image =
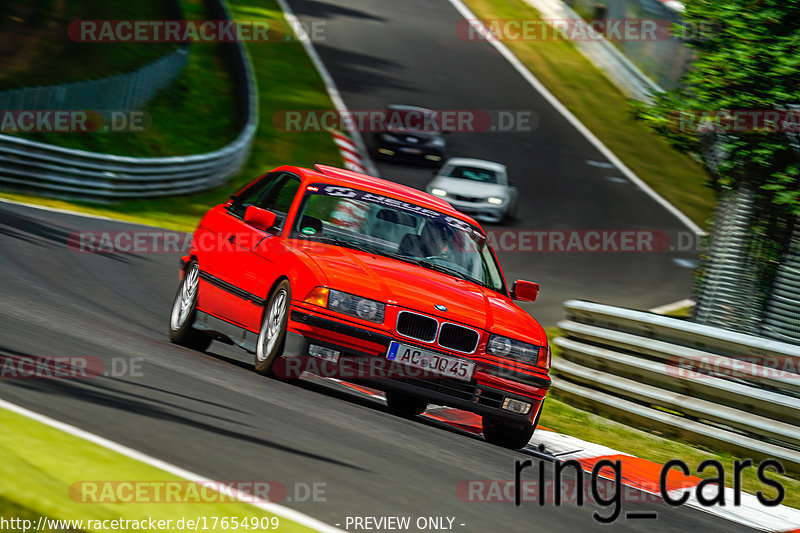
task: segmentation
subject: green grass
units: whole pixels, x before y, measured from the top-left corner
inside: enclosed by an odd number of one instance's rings
[[[111,43],[89,44],[71,40],[66,29],[73,20],[169,19],[174,18],[168,9],[168,3],[158,0],[141,0],[126,2],[109,2],[105,0],[6,0],[0,3],[0,50],[3,58],[0,73],[0,90],[14,88],[57,84],[94,79],[131,71],[176,49],[175,43]]]
[[[151,517],[175,522],[181,518],[194,519],[205,516],[246,518],[275,516],[245,503],[142,503],[100,503],[83,501],[75,484],[84,481],[154,481],[159,482],[182,481],[180,478],[115,452],[4,409],[0,409],[0,457],[0,515],[6,519],[18,517],[36,521],[41,516],[53,519],[71,520],[140,519]],[[310,529],[279,516],[280,531],[310,531]],[[104,531],[101,529],[83,527],[84,531]],[[217,530],[225,531],[219,523]]]
[[[702,227],[708,227],[715,199],[712,191],[707,185],[707,175],[703,168],[689,156],[675,151],[665,140],[654,133],[643,123],[632,118],[628,99],[588,60],[570,42],[562,40],[509,41],[505,43],[538,79],[590,130],[636,174],[656,191]],[[522,0],[465,0],[477,17],[483,19],[510,19],[541,20],[540,14]]]
[[[232,78],[224,60],[222,47],[216,43],[199,42],[191,44],[188,63],[179,76],[167,88],[163,89],[143,109],[149,116],[152,122],[149,128],[141,132],[106,132],[33,133],[19,136],[33,140],[74,149],[139,157],[153,157],[201,153],[215,150],[232,141],[238,134],[241,127]],[[200,20],[209,18],[202,0],[181,0],[185,19]],[[95,50],[96,55],[105,49],[106,54],[113,53],[113,48],[105,48],[109,43],[81,44]],[[150,47],[151,43],[141,43],[134,45],[139,49]]]
[[[259,90],[260,119],[252,152],[242,172],[228,183],[218,188],[189,196],[129,201],[108,205],[44,198],[29,193],[6,190],[0,196],[14,200],[111,217],[133,222],[154,225],[170,229],[189,231],[194,229],[202,216],[211,206],[226,200],[227,196],[254,178],[280,165],[289,164],[308,166],[318,163],[342,166],[342,159],[329,134],[325,132],[295,133],[279,131],[273,124],[273,117],[279,110],[329,110],[333,108],[322,81],[301,44],[295,41],[282,42],[252,42],[247,44],[254,66]],[[274,0],[238,0],[228,2],[236,19],[254,21],[263,20],[268,21],[283,20],[283,15]],[[194,119],[178,125],[185,135],[208,136],[208,125]],[[164,118],[170,118],[165,110]]]
[[[692,305],[684,307],[665,313],[665,316],[677,318],[681,318],[688,319],[692,317],[695,306]]]

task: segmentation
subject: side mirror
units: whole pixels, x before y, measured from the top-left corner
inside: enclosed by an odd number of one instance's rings
[[[257,228],[265,231],[270,229],[275,225],[277,217],[276,214],[270,211],[253,206],[249,206],[245,212],[244,218],[245,222]]]
[[[538,298],[540,287],[538,283],[522,280],[516,280],[512,288],[512,294],[511,292],[512,299],[520,301],[534,302]]]

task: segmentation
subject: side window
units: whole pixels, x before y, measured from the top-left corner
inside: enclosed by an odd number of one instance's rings
[[[255,183],[241,193],[239,195],[228,209],[230,213],[242,219],[247,208],[252,205],[258,205],[259,198],[268,194],[271,189],[282,181],[285,177],[286,173],[279,172],[266,175],[259,181]]]
[[[269,210],[277,214],[276,229],[281,230],[285,221],[288,213],[293,201],[297,194],[300,187],[300,180],[291,174],[286,174],[284,179],[277,184],[265,195],[259,198],[259,202],[255,204],[258,207]]]
[[[268,175],[243,192],[230,207],[229,210],[233,215],[243,218],[247,207],[254,206],[275,212],[277,216],[276,229],[282,228],[288,212],[300,186],[300,179],[292,174],[283,172]]]

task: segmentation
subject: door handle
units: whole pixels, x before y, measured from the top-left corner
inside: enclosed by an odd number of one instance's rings
[[[230,235],[228,239],[227,239],[229,243],[234,244],[235,244],[235,235]]]

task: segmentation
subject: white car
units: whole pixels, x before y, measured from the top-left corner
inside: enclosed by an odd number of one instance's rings
[[[467,158],[451,158],[444,164],[435,177],[426,187],[426,192],[445,199],[456,209],[480,221],[497,223],[515,217],[518,199],[518,191],[509,179],[506,166],[499,163],[483,160]]]

